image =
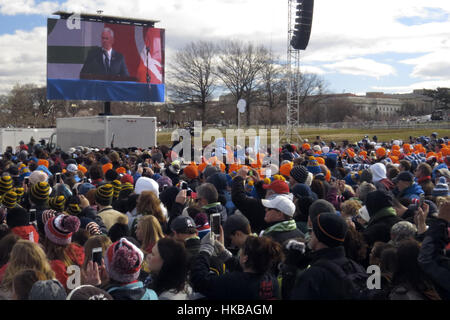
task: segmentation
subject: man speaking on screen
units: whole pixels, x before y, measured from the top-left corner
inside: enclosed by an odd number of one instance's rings
[[[129,77],[129,75],[125,61],[125,60],[122,54],[112,49],[114,42],[114,33],[112,29],[108,28],[104,28],[101,37],[101,43],[102,47],[96,47],[90,50],[80,73],[80,78],[86,78],[93,79],[92,75],[110,76]]]

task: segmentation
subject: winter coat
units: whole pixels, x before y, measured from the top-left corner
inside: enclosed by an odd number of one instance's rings
[[[112,284],[108,286],[105,290],[116,300],[158,300],[157,294],[151,289],[145,288],[141,281],[137,281],[127,284]]]
[[[208,218],[209,218],[211,214],[218,213],[220,213],[221,217],[221,224],[223,225],[225,222],[227,218],[227,209],[219,202],[215,202],[202,207],[202,211],[207,214]]]
[[[395,188],[395,184],[390,180],[386,178],[384,178],[374,183],[375,187],[380,191],[384,191],[388,192],[394,189]]]
[[[83,247],[75,243],[70,243],[65,250],[72,262],[80,267],[83,265],[85,258],[85,253]],[[50,265],[52,269],[55,273],[56,279],[63,285],[66,290],[68,290],[67,285],[68,276],[67,271],[67,267],[63,261],[59,260],[51,260]]]
[[[393,225],[403,220],[397,216],[395,210],[391,207],[385,207],[377,212],[370,219],[368,223],[367,228],[363,231],[363,235],[365,240],[370,248],[375,242],[379,241],[387,243],[390,239],[391,235],[391,229]]]
[[[92,220],[99,225],[99,227],[100,231],[104,234],[107,234],[107,229],[102,219],[98,214],[97,216],[97,211],[93,208],[89,206],[89,207],[84,208],[78,216],[79,218],[84,217],[88,218]]]
[[[418,183],[424,192],[425,194],[425,196],[432,196],[433,190],[435,186],[432,181],[430,176],[423,179],[424,180],[420,179],[419,178]]]
[[[312,253],[311,256],[312,260],[309,268],[304,270],[299,276],[290,295],[290,300],[338,300],[345,296],[342,287],[342,280],[340,279],[327,269],[319,265],[319,262],[323,260],[331,261],[341,266],[349,261],[349,259],[345,257],[345,250],[343,246],[332,248],[325,248]],[[362,267],[355,263],[354,264],[362,269]]]
[[[233,272],[224,274],[219,276],[210,272],[210,258],[208,254],[200,252],[196,257],[191,269],[191,281],[194,291],[203,294],[207,299],[216,300],[274,300],[279,299],[279,287],[276,277],[270,274],[259,274],[244,272]]]
[[[128,217],[127,215],[113,209],[112,206],[108,206],[99,211],[97,214],[102,220],[107,230],[108,231],[114,224],[119,223],[128,224]]]
[[[261,235],[266,236],[271,238],[275,241],[282,245],[285,241],[296,238],[305,238],[304,233],[299,230],[296,225],[295,220],[292,219],[290,220],[278,222],[274,224],[270,227],[264,230]]]
[[[449,224],[444,220],[440,219],[436,219],[429,227],[425,234],[425,238],[422,243],[418,259],[418,262],[421,268],[430,278],[434,283],[437,290],[443,299],[450,299],[450,259],[443,255],[443,250],[450,241],[449,236]]]
[[[424,192],[420,185],[416,183],[413,184],[413,185],[407,188],[400,192],[398,190],[395,192],[394,193],[398,199],[406,198],[410,200],[414,199],[418,199],[420,198],[420,194],[424,194]]]
[[[34,225],[29,225],[27,226],[21,226],[15,227],[11,229],[12,232],[20,237],[25,240],[29,240],[35,242],[35,243],[39,243],[39,235]]]
[[[252,231],[259,234],[263,230],[270,226],[264,221],[265,213],[265,208],[262,204],[261,200],[249,197],[245,194],[244,182],[243,177],[237,176],[233,179],[232,186],[232,200],[238,210],[249,220]]]

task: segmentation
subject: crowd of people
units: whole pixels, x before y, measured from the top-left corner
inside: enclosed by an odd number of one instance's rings
[[[148,148],[104,148],[74,147],[67,151],[46,149],[45,142],[8,147],[0,159],[0,297],[7,300],[367,300],[446,300],[450,298],[450,170],[450,140],[433,132],[429,137],[410,137],[409,141],[379,142],[375,136],[371,139],[367,136],[355,143],[317,141],[283,145],[274,156],[269,148],[255,150],[246,146],[234,148],[227,146],[211,156],[187,163],[167,145]],[[278,164],[268,162],[275,156],[279,159]]]

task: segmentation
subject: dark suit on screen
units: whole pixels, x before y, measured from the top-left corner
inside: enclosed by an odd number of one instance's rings
[[[103,50],[101,47],[97,47],[90,50],[80,73],[81,78],[83,74],[106,75],[111,75],[118,76],[129,77],[129,75],[125,61],[123,55],[113,49],[111,53],[111,58],[109,70],[108,71],[106,67],[103,58]]]

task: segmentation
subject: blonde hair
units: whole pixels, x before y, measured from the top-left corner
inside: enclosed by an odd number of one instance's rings
[[[138,196],[137,203],[136,207],[137,213],[144,216],[148,215],[152,215],[156,217],[161,225],[166,222],[166,219],[161,208],[161,202],[154,192],[150,191],[144,191]]]
[[[92,250],[95,248],[101,247],[102,249],[102,255],[104,255],[107,249],[112,243],[112,242],[108,236],[104,235],[97,235],[89,238],[84,245],[85,257],[84,263],[83,264],[83,268],[86,269],[87,263],[91,260]]]
[[[14,277],[23,270],[30,269],[40,272],[46,277],[46,280],[50,280],[55,278],[55,274],[51,267],[44,251],[41,246],[31,241],[19,239],[12,249],[8,266],[6,269],[4,277],[1,284],[2,287],[8,290],[12,289]]]
[[[158,220],[155,216],[151,215],[143,216],[138,218],[138,223],[142,232],[142,244],[141,248],[145,251],[148,247],[148,246],[152,244],[156,244],[160,239],[164,238],[164,234],[163,234],[161,226]],[[148,251],[144,253],[149,253]]]
[[[440,196],[436,197],[435,203],[436,203],[438,210],[439,211],[441,206],[447,202],[450,202],[450,196]]]
[[[360,202],[356,200],[347,200],[341,204],[341,214],[344,215],[352,217],[357,215],[359,211],[359,210],[362,206]]]

